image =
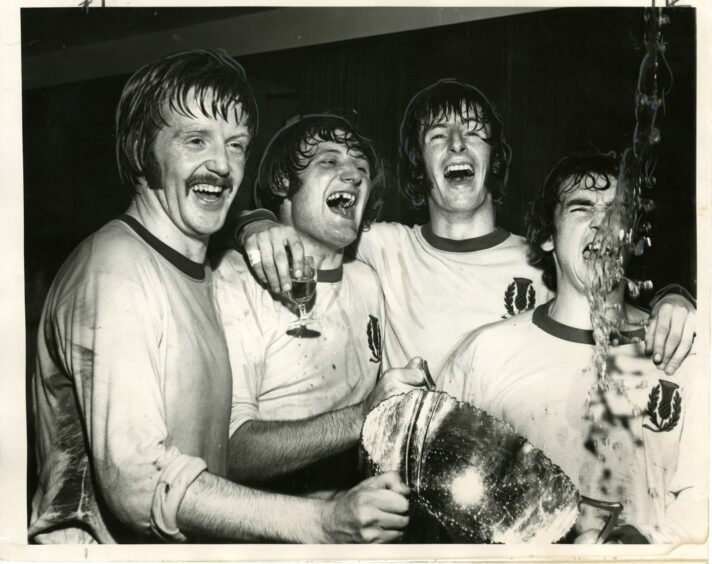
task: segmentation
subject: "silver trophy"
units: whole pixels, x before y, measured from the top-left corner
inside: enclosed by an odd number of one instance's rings
[[[391,397],[374,408],[366,418],[361,434],[361,452],[368,474],[396,471],[412,491],[411,502],[420,513],[429,515],[445,530],[449,539],[458,542],[487,543],[553,543],[565,536],[576,522],[580,503],[588,503],[612,513],[599,537],[600,543],[610,531],[622,506],[617,503],[601,502],[581,496],[568,476],[537,449],[505,423],[468,403],[460,402],[442,392],[416,390],[409,393]]]

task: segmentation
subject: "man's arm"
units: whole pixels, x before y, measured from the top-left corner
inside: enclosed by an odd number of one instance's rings
[[[248,211],[242,212],[233,226],[233,243],[236,249],[245,253],[258,280],[269,287],[274,293],[287,292],[291,289],[291,277],[289,269],[288,248],[296,275],[299,276],[303,267],[304,249],[298,234],[293,227],[282,225],[274,214],[268,210],[262,209]]]
[[[233,244],[236,250],[244,253],[250,262],[254,274],[263,284],[267,284],[273,292],[288,292],[291,288],[291,281],[287,248],[297,276],[303,267],[304,249],[299,235],[293,227],[282,225],[276,216],[267,210],[258,209],[241,213],[233,227]],[[357,249],[357,259],[375,267],[371,259],[377,255],[377,250],[389,245],[372,234],[374,225],[361,231]]]
[[[189,487],[178,510],[177,523],[182,532],[198,536],[229,540],[277,540],[302,543],[393,542],[399,538],[408,522],[408,489],[394,472],[368,479],[332,500],[327,501],[287,496],[249,489],[204,471]]]
[[[396,539],[407,522],[407,487],[394,475],[384,475],[365,482],[334,500],[317,502],[272,495],[244,488],[207,472],[205,461],[172,447],[163,415],[163,397],[160,379],[152,368],[157,363],[159,332],[155,327],[161,307],[151,301],[132,276],[118,279],[100,273],[80,293],[79,299],[65,303],[67,315],[60,316],[71,328],[68,341],[72,345],[71,364],[91,443],[92,462],[98,487],[112,514],[130,528],[172,542],[185,540],[187,535],[203,535],[229,539],[267,539],[318,542],[388,542]]]
[[[653,361],[668,375],[673,375],[691,351],[696,336],[696,307],[690,294],[680,286],[674,285],[668,285],[657,292],[651,303],[652,311],[650,321],[646,329],[645,345],[647,354],[653,354]]]
[[[188,486],[207,466],[203,459],[183,453],[171,443],[164,417],[162,385],[157,372],[160,332],[156,327],[163,307],[147,296],[145,285],[140,282],[141,273],[112,266],[105,272],[99,270],[78,286],[59,308],[54,329],[58,333],[57,341],[68,346],[65,371],[73,377],[89,442],[89,452],[97,488],[114,517],[133,530],[175,541],[184,538],[169,525],[175,522],[175,512]],[[130,265],[134,257],[120,254],[129,250],[119,248],[112,260],[115,265]],[[163,497],[155,494],[161,487],[167,492]]]
[[[357,443],[364,417],[362,403],[302,420],[284,421],[250,420],[240,426],[230,438],[230,455],[228,475],[231,479],[241,482],[257,482],[266,481],[304,467],[316,461],[338,453]]]
[[[362,425],[367,414],[376,404],[390,396],[407,392],[424,385],[424,373],[420,367],[422,361],[417,358],[411,361],[406,368],[386,371],[367,398],[361,403],[306,419],[291,421],[267,421],[254,419],[245,423],[238,428],[230,439],[229,458],[229,478],[239,481],[265,481],[301,468],[316,461],[347,449],[358,441]]]

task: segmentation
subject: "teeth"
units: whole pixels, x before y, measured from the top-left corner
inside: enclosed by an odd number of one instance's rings
[[[224,187],[217,186],[210,184],[199,184],[191,187],[191,190],[198,192],[214,194],[219,194],[223,192]]]
[[[453,172],[462,171],[473,173],[474,171],[473,166],[469,164],[465,163],[455,164],[449,165],[446,169],[445,173],[448,174]]]
[[[336,192],[327,197],[327,204],[332,205],[339,205],[343,207],[350,207],[354,205],[356,201],[356,195],[352,193],[346,192]]]

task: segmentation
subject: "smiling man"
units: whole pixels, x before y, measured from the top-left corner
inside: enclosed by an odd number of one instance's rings
[[[524,238],[496,226],[496,205],[502,201],[508,174],[510,155],[502,123],[489,100],[476,88],[455,80],[440,80],[415,95],[406,109],[400,128],[399,189],[414,206],[427,206],[430,222],[412,227],[394,223],[376,223],[361,235],[356,256],[376,270],[384,291],[387,321],[384,360],[385,367],[402,366],[414,355],[423,357],[437,374],[454,344],[475,328],[516,315],[550,299],[554,294],[543,284],[540,271],[528,264],[528,245]],[[688,300],[676,295],[667,295],[656,305],[646,338],[647,349],[667,372],[673,372],[691,348],[694,329],[694,308]],[[255,274],[276,289],[288,287],[289,277],[284,245],[286,241],[297,264],[303,253],[298,235],[290,227],[277,225],[256,211],[240,236],[247,253],[261,252],[261,262],[256,263]]]
[[[699,542],[706,537],[707,477],[706,456],[698,454],[706,443],[706,380],[695,366],[696,354],[690,354],[672,378],[658,370],[646,353],[642,325],[648,314],[624,301],[625,284],[619,283],[606,297],[607,315],[619,319],[624,343],[611,345],[608,363],[610,386],[600,380],[592,361],[595,346],[587,292],[595,269],[591,246],[617,193],[618,159],[610,154],[575,154],[560,161],[549,175],[529,217],[529,240],[535,246],[557,297],[533,310],[473,332],[454,350],[438,380],[443,390],[505,421],[564,470],[584,496],[611,504],[620,503],[622,511],[608,542],[637,544]],[[596,542],[610,514],[585,504],[573,533],[576,542]],[[517,343],[515,350],[506,344]]]
[[[358,261],[344,259],[345,248],[355,241],[363,224],[368,225],[378,214],[383,178],[381,164],[371,144],[343,117],[327,114],[301,116],[274,136],[261,160],[256,188],[257,199],[300,235],[305,255],[313,257],[316,269],[316,296],[310,305],[317,329],[304,337],[290,333],[289,326],[298,316],[284,295],[270,293],[255,280],[241,254],[232,251],[223,256],[216,271],[216,291],[234,375],[229,474],[232,478],[276,491],[324,496],[354,485],[357,480],[356,445],[365,413],[388,394],[407,391],[421,382],[422,373],[416,369],[392,370],[380,377],[384,308],[380,285],[373,269]]]
[[[104,226],[81,244],[66,261],[54,281],[43,311],[33,383],[33,403],[38,437],[39,485],[33,500],[29,539],[38,543],[91,543],[177,541],[209,539],[246,540],[271,539],[296,542],[378,541],[395,539],[407,520],[407,489],[394,473],[373,478],[332,501],[300,499],[251,490],[227,480],[232,381],[228,351],[213,294],[212,272],[205,259],[209,237],[221,227],[242,179],[248,149],[257,127],[257,107],[241,66],[221,51],[192,51],[160,59],[138,70],[124,87],[117,113],[117,156],[121,176],[135,189],[128,212]]]

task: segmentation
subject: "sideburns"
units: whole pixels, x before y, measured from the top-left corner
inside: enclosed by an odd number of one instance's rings
[[[144,176],[150,189],[154,190],[161,189],[163,186],[162,174],[157,161],[152,151],[151,150],[145,162],[145,167]]]

